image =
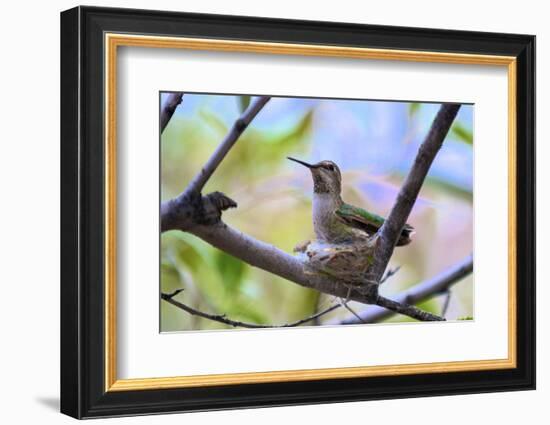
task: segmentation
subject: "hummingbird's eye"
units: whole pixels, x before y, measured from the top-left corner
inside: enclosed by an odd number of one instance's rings
[[[328,170],[333,171],[334,171],[334,166],[332,164],[328,164],[327,167]]]

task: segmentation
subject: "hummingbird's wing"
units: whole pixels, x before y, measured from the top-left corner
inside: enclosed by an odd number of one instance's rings
[[[341,207],[336,212],[337,216],[341,218],[344,222],[350,226],[366,232],[370,236],[376,233],[383,223],[385,219],[380,216],[349,204],[343,203]],[[397,246],[407,245],[411,240],[410,236],[414,233],[414,228],[408,224],[406,224],[397,243]]]

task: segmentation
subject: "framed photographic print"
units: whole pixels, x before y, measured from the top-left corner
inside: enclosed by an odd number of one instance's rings
[[[61,13],[61,159],[62,165],[61,412],[79,418],[530,389],[535,387],[535,269],[534,36],[121,9],[78,7]]]

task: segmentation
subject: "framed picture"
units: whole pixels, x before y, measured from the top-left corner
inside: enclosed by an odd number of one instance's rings
[[[62,165],[61,412],[79,418],[531,389],[535,386],[535,269],[534,36],[86,7],[78,7],[61,13],[61,159]]]

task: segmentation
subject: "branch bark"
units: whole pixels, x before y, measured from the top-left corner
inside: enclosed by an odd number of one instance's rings
[[[429,299],[434,296],[447,291],[452,286],[468,275],[473,272],[473,256],[469,255],[457,264],[430,279],[418,284],[413,287],[394,296],[394,300],[400,303],[407,304],[416,304]],[[340,324],[349,325],[347,324],[373,323],[390,317],[396,313],[381,306],[371,306],[358,313],[362,322],[352,316],[343,320],[334,320],[327,323],[333,325]]]
[[[444,318],[420,309],[411,304],[404,302],[395,301],[379,295],[376,300],[376,305],[383,307],[388,310],[405,315],[416,319],[420,321],[444,321]],[[355,318],[362,323],[367,323],[359,316]]]
[[[421,188],[435,157],[441,146],[460,108],[460,104],[443,104],[437,114],[426,138],[421,145],[418,152],[413,165],[406,179],[399,192],[395,203],[388,217],[378,232],[378,245],[372,268],[369,272],[368,280],[380,282],[404,226],[415,203]]]
[[[347,286],[330,277],[319,274],[308,273],[304,268],[304,262],[298,257],[289,254],[271,245],[251,237],[233,228],[222,222],[212,225],[200,225],[188,227],[188,232],[202,239],[213,246],[237,258],[250,265],[277,275],[305,287],[317,290],[324,293],[347,299],[349,293],[349,299],[360,302],[368,303],[368,298],[357,288]]]
[[[160,123],[161,133],[163,132],[174,113],[177,107],[182,101],[183,93],[178,92],[176,93],[172,93],[168,95],[166,103],[162,109],[160,119]]]

